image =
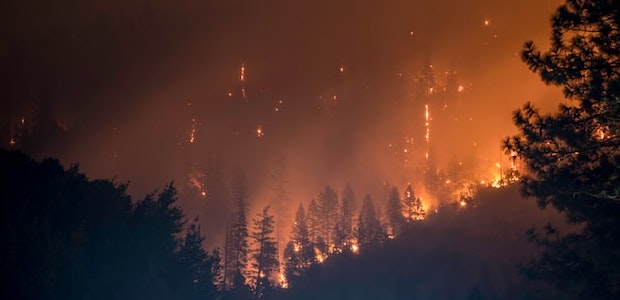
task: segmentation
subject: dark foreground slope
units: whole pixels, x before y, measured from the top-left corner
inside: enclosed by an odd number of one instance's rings
[[[497,190],[491,189],[481,191],[476,200],[466,208],[447,208],[438,213],[430,215],[425,221],[412,224],[407,232],[383,245],[359,255],[349,253],[332,257],[323,264],[309,271],[303,279],[285,293],[286,299],[533,299],[549,297],[547,287],[527,280],[519,274],[518,264],[532,258],[536,253],[536,248],[527,241],[526,230],[533,226],[542,226],[548,222],[559,223],[561,219],[558,214],[550,211],[541,211],[532,200],[520,198],[517,185]]]

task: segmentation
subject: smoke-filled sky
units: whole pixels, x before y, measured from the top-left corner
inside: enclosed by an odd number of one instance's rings
[[[508,161],[499,148],[501,139],[514,131],[510,113],[528,100],[550,110],[563,98],[557,89],[544,86],[518,57],[523,41],[534,40],[543,50],[548,44],[550,17],[559,0],[489,1],[407,0],[379,1],[202,0],[170,1],[161,0],[29,1],[6,1],[0,4],[0,40],[1,82],[0,141],[3,147],[21,147],[39,158],[53,156],[66,165],[79,162],[81,170],[92,178],[114,178],[118,182],[130,182],[129,192],[138,198],[174,179],[185,198],[179,199],[188,216],[203,214],[205,197],[187,191],[204,192],[205,170],[220,166],[227,183],[238,168],[245,172],[252,211],[260,209],[272,199],[278,168],[284,161],[290,210],[316,196],[327,183],[340,190],[350,181],[360,201],[366,192],[381,204],[386,186],[417,184],[425,170],[460,173],[481,180],[492,179]],[[212,231],[211,244],[217,241],[217,225]]]

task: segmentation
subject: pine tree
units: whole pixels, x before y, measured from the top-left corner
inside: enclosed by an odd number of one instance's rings
[[[363,250],[367,249],[368,246],[380,244],[385,240],[385,235],[371,198],[367,193],[364,199],[358,219],[357,236],[359,247]]]
[[[247,194],[244,176],[242,174],[238,174],[232,190],[234,195],[233,200],[235,201],[236,209],[231,215],[226,236],[227,238],[225,248],[225,276],[224,280],[227,285],[233,284],[234,276],[240,274],[245,277],[248,275],[246,270],[248,250],[248,234],[246,214],[247,208]]]
[[[394,237],[400,234],[406,221],[403,215],[403,209],[400,196],[397,188],[393,187],[390,193],[389,198],[387,203],[387,207],[386,211],[388,220],[389,227],[391,228],[391,233]]]
[[[199,219],[195,218],[190,224],[178,250],[177,255],[180,266],[178,279],[182,281],[182,286],[185,293],[183,299],[194,299],[215,298],[218,293],[217,286],[214,284],[220,270],[218,251],[214,250],[213,254],[208,253],[201,247],[205,237],[201,235]]]
[[[424,219],[426,213],[424,209],[420,198],[415,196],[415,193],[410,183],[407,187],[403,200],[405,211],[405,217],[407,222]]]
[[[265,292],[272,287],[270,279],[275,277],[279,269],[278,252],[274,235],[273,237],[275,223],[274,216],[270,215],[268,211],[271,206],[266,206],[257,216],[257,218],[253,219],[254,225],[254,229],[252,236],[256,247],[253,252],[252,257],[252,266],[255,272],[254,280],[256,285],[256,294],[258,298],[262,298]]]
[[[290,284],[294,284],[295,279],[300,277],[303,271],[316,262],[314,248],[314,246],[310,240],[305,211],[301,203],[296,214],[295,220],[292,227],[290,241],[287,245],[284,252],[286,276]]]
[[[274,214],[276,223],[275,226],[275,234],[278,247],[279,255],[281,250],[283,249],[284,233],[283,225],[288,223],[290,219],[286,214],[289,209],[290,198],[288,190],[288,184],[289,180],[288,176],[287,161],[283,156],[278,162],[272,175],[273,185],[273,197],[272,201]]]
[[[341,227],[342,233],[347,240],[352,237],[352,233],[354,216],[356,208],[356,202],[355,195],[352,188],[348,182],[344,189],[342,194],[341,215],[342,220],[341,223]]]
[[[330,252],[329,248],[333,246],[334,239],[333,234],[336,223],[338,219],[338,196],[336,192],[332,187],[328,185],[319,195],[317,202],[320,214],[319,219],[319,234],[327,246]]]
[[[566,97],[573,101],[572,105],[561,104],[554,114],[543,114],[530,103],[514,113],[513,119],[520,133],[503,141],[508,154],[515,151],[527,169],[522,181],[524,194],[536,198],[541,207],[551,205],[565,213],[569,222],[580,224],[581,231],[575,233],[561,234],[550,225],[542,235],[532,230],[530,236],[545,252],[523,269],[527,275],[553,283],[561,290],[579,298],[598,299],[620,299],[620,237],[620,180],[620,63],[620,4],[614,0],[567,0],[554,14],[552,20],[551,48],[542,54],[531,41],[526,43],[521,56],[532,72],[537,72],[545,83],[562,87]]]

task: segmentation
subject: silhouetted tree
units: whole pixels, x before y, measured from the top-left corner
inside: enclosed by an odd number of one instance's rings
[[[367,194],[364,198],[358,219],[357,230],[357,238],[360,249],[364,250],[371,245],[377,245],[385,240],[385,234],[378,217],[373,203],[371,197]]]
[[[6,247],[0,270],[5,275],[0,284],[0,291],[7,299],[168,299],[217,297],[213,282],[218,265],[217,253],[210,255],[202,250],[199,228],[192,222],[184,238],[179,238],[184,224],[183,214],[176,204],[176,190],[171,182],[158,195],[150,194],[133,206],[124,186],[105,180],[88,181],[75,165],[65,171],[55,159],[36,163],[22,153],[0,150],[0,196],[4,199],[0,203],[1,224],[0,241]]]
[[[391,230],[392,235],[399,235],[406,221],[403,215],[403,209],[400,196],[397,188],[393,187],[391,191],[388,199],[386,212],[389,226]]]
[[[200,225],[197,217],[190,224],[184,237],[177,255],[180,264],[179,277],[178,279],[182,279],[182,283],[189,286],[184,288],[185,293],[182,299],[214,299],[218,294],[218,289],[214,282],[218,276],[221,268],[219,254],[216,248],[211,255],[202,248],[202,244],[205,238],[201,234]]]
[[[561,86],[567,98],[574,101],[572,105],[561,105],[555,114],[543,114],[530,103],[514,113],[513,119],[520,133],[506,139],[504,145],[507,151],[515,151],[528,170],[522,180],[524,194],[536,198],[541,208],[550,205],[566,213],[568,222],[580,224],[582,231],[562,235],[549,225],[543,235],[530,230],[530,237],[545,251],[540,257],[525,267],[526,274],[534,278],[546,280],[556,285],[558,289],[581,298],[615,299],[620,297],[620,232],[620,190],[619,186],[620,170],[620,74],[620,6],[617,0],[567,0],[554,14],[552,20],[551,48],[542,54],[531,41],[525,44],[522,57],[530,69],[538,74],[545,83]]]
[[[286,261],[286,270],[287,278],[299,277],[304,269],[307,268],[316,261],[315,258],[314,246],[310,239],[305,212],[302,204],[300,204],[291,231],[290,242],[288,243],[285,257]]]
[[[335,226],[338,220],[338,196],[335,190],[331,186],[327,185],[319,195],[316,202],[319,210],[320,215],[318,216],[319,222],[319,234],[323,241],[327,244],[328,248],[333,245],[333,234]]]
[[[256,287],[254,292],[258,298],[263,298],[266,291],[273,288],[270,280],[277,274],[279,267],[277,244],[273,236],[274,230],[274,217],[268,213],[270,206],[266,206],[257,216],[257,218],[253,219],[254,225],[252,236],[256,247],[252,254],[252,267],[256,273],[254,279]]]
[[[425,215],[425,211],[420,198],[415,196],[415,193],[410,183],[406,188],[403,200],[405,211],[405,216],[407,223],[415,220],[419,220],[423,219]]]
[[[341,227],[342,233],[346,239],[350,239],[352,235],[352,231],[354,222],[354,217],[357,205],[355,195],[353,190],[349,183],[347,183],[342,193],[341,212],[341,216],[342,220],[341,223]]]
[[[246,269],[248,254],[248,232],[246,215],[247,207],[247,193],[244,175],[240,172],[236,177],[232,190],[234,195],[233,199],[235,203],[235,210],[231,215],[226,235],[225,248],[225,257],[224,270],[225,276],[224,280],[227,285],[233,284],[235,277],[241,274],[244,278],[248,275]]]

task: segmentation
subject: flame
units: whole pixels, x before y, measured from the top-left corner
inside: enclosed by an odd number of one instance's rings
[[[430,133],[430,115],[429,108],[428,104],[425,104],[425,123],[426,135],[425,133],[426,148],[425,159],[429,160],[428,159],[429,155]]]
[[[350,248],[351,252],[355,253],[353,254],[358,254],[359,252],[359,245],[356,243],[352,243]]]
[[[285,289],[288,288],[288,282],[285,275],[281,270],[278,276],[279,284],[280,287]]]
[[[242,84],[245,80],[245,66],[242,62],[242,65],[240,71],[240,81]]]
[[[326,258],[321,252],[319,249],[315,248],[314,251],[315,249],[315,256],[317,260],[318,263],[322,263],[325,259]]]
[[[189,143],[194,143],[196,138],[196,133],[198,125],[198,124],[195,118],[192,118],[192,123],[189,140],[188,139]]]
[[[261,126],[259,126],[256,131],[257,138],[258,137],[260,138],[264,136],[264,132]]]

